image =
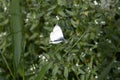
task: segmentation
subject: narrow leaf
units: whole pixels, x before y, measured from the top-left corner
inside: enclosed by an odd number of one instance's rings
[[[48,69],[52,66],[52,63],[48,63],[48,64],[43,65],[40,71],[39,71],[37,76],[35,80],[43,80],[43,78]]]
[[[11,6],[10,10],[11,14],[10,21],[11,28],[13,39],[13,45],[14,59],[15,67],[17,68],[19,64],[20,58],[22,51],[22,21],[21,17],[20,4],[20,0],[12,0],[11,2]]]
[[[104,80],[109,72],[113,65],[113,62],[111,62],[108,66],[104,68],[100,75],[99,75],[97,80]]]
[[[68,77],[68,68],[66,66],[64,70],[64,75],[67,80]]]

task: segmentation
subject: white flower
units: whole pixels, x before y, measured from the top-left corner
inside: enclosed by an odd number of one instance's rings
[[[99,76],[95,76],[96,80],[98,77]]]
[[[77,62],[76,64],[77,68],[79,65]]]
[[[118,67],[118,70],[120,70],[120,67]]]
[[[78,4],[74,4],[75,8],[76,7],[80,6]]]
[[[98,5],[98,2],[95,0],[94,3],[94,5]]]
[[[6,32],[2,32],[1,34],[0,32],[0,37],[2,37],[6,35],[7,33]]]
[[[98,21],[96,20],[94,20],[95,24],[98,24]]]
[[[4,11],[8,10],[7,9],[7,7],[4,7]]]
[[[107,43],[111,43],[113,42],[109,39],[107,39],[105,40],[109,42]]]
[[[56,16],[57,20],[61,19],[59,17],[59,16]]]
[[[41,54],[42,55],[37,56],[44,61],[48,61],[48,60],[45,56]]]
[[[43,36],[43,34],[40,34],[39,37],[42,38]]]
[[[103,25],[105,25],[105,21],[103,21],[99,22]]]
[[[117,8],[120,10],[120,7]]]

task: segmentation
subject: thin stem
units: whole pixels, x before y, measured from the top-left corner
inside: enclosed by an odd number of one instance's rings
[[[75,44],[74,42],[74,44],[71,48],[70,50],[69,48],[69,51],[65,53],[63,57],[65,57],[72,49],[73,48],[77,45],[77,44],[84,36],[88,31],[89,30],[86,30],[79,39]]]
[[[2,53],[4,52],[1,52],[1,57],[2,55],[3,60],[5,63],[10,73],[14,80],[15,80],[15,78],[10,68],[6,59]]]

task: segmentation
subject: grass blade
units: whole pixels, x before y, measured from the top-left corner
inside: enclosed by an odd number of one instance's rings
[[[48,63],[48,64],[43,65],[41,69],[38,74],[38,75],[35,80],[43,80],[43,78],[46,72],[52,65],[52,63]]]
[[[19,64],[20,58],[22,51],[22,21],[21,17],[20,4],[20,0],[12,0],[11,2],[11,6],[10,10],[11,14],[10,20],[11,28],[13,39],[13,44],[14,58],[15,67],[17,68]]]

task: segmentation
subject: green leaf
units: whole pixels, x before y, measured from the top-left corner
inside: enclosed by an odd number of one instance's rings
[[[29,39],[30,40],[32,40],[39,36],[39,34],[38,33],[34,33]]]
[[[55,76],[56,74],[57,72],[58,74],[58,70],[59,68],[56,64],[54,68],[53,67],[52,75]]]
[[[43,80],[43,78],[46,72],[49,70],[53,63],[48,63],[44,65],[43,65],[41,69],[38,73],[38,74],[35,80]]]
[[[20,8],[20,4],[19,6],[20,0],[12,0],[11,5],[11,11],[10,9],[11,15],[10,22],[13,35],[13,41],[14,55],[14,59],[15,67],[17,68],[19,65],[21,55],[22,51],[22,36],[23,38],[22,33],[22,22]]]
[[[58,4],[58,5],[63,6],[61,5],[66,5],[66,0],[57,0]]]
[[[107,64],[107,68],[106,66],[102,71],[100,75],[99,75],[97,80],[102,80],[106,79],[106,77],[110,71],[113,66],[113,62],[111,62],[108,66]]]
[[[68,68],[66,66],[64,70],[64,75],[67,80],[68,77]]]
[[[7,80],[4,76],[0,76],[0,80]]]
[[[4,21],[0,23],[0,27],[1,26],[5,25],[10,21],[8,19],[4,20]]]
[[[58,9],[58,14],[63,17],[65,17],[66,16],[64,12],[62,12],[64,11],[60,9],[59,11]]]

